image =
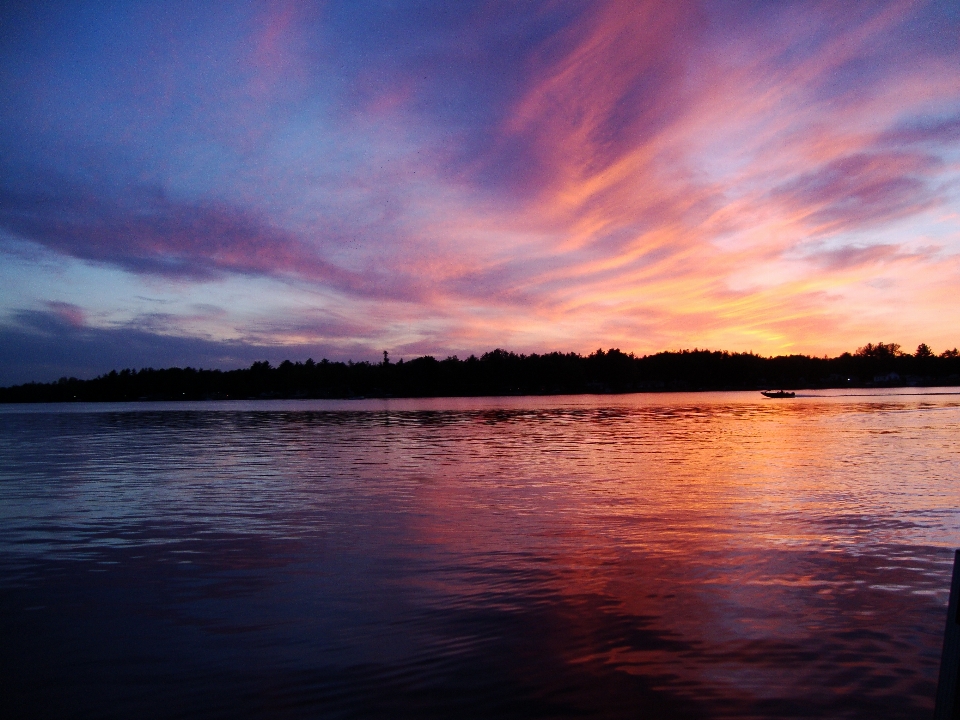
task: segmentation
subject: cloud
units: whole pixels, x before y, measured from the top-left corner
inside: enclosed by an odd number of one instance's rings
[[[405,298],[418,294],[408,278],[349,271],[323,259],[310,241],[272,224],[257,211],[213,200],[192,202],[175,200],[160,188],[129,185],[116,192],[107,187],[91,184],[82,185],[62,178],[38,173],[16,186],[9,182],[0,187],[0,228],[64,255],[123,268],[133,273],[196,281],[210,280],[228,273],[311,280],[346,293]]]
[[[314,338],[309,342],[278,344],[275,337],[220,341],[174,334],[175,323],[164,322],[175,318],[154,318],[154,330],[138,323],[107,328],[76,324],[71,307],[56,303],[56,308],[48,310],[19,310],[0,326],[0,387],[34,381],[48,382],[63,376],[90,378],[114,369],[130,368],[186,366],[227,369],[249,366],[253,361],[268,360],[275,364],[285,359],[303,360],[307,358],[354,359],[375,358],[382,348],[375,344],[371,346],[337,336],[344,328],[335,328],[326,341]]]
[[[847,246],[831,250],[817,252],[806,255],[805,259],[811,260],[821,267],[831,270],[844,270],[887,260],[898,256],[899,247],[891,245],[876,245],[867,247]]]
[[[80,307],[71,303],[51,301],[46,303],[49,312],[59,321],[73,328],[83,328],[87,325],[86,312]]]
[[[896,147],[917,143],[951,144],[960,141],[960,116],[943,119],[918,118],[906,123],[903,123],[892,129],[883,133],[879,139],[881,143]]]
[[[933,155],[902,152],[861,152],[837,159],[802,175],[774,189],[770,195],[774,200],[787,203],[791,210],[802,214],[804,222],[820,230],[834,231],[852,227],[862,228],[921,211],[929,207],[940,199],[931,181],[943,166],[943,160]]]
[[[558,32],[518,67],[526,82],[521,91],[503,104],[498,124],[482,135],[484,142],[473,156],[459,157],[484,185],[494,185],[539,201],[564,191],[564,186],[596,178],[653,140],[685,110],[687,102],[681,90],[688,59],[675,48],[697,38],[693,13],[678,4],[656,2],[626,6],[618,3],[597,3],[595,12]]]
[[[220,304],[218,316],[181,305],[171,313],[138,316],[139,329],[171,337],[235,334],[253,345],[324,343],[363,351],[479,352],[501,344],[523,351],[619,346],[639,352],[706,343],[731,349],[825,351],[846,350],[855,312],[882,327],[918,328],[917,318],[951,317],[952,307],[929,287],[950,288],[960,241],[948,220],[956,193],[957,17],[936,4],[885,2],[838,7],[826,3],[468,2],[453,5],[361,2],[311,7],[288,2],[227,13],[195,7],[188,18],[105,13],[94,43],[68,9],[36,22],[56,28],[48,40],[24,32],[3,58],[26,72],[0,75],[8,104],[1,106],[0,230],[62,255],[126,271],[145,286],[190,288],[192,304]],[[216,287],[236,283],[270,295],[261,314],[213,299]],[[31,306],[81,324],[86,304],[73,294],[74,310],[37,301]],[[908,248],[937,245],[943,251],[918,259]],[[117,309],[93,317],[130,318]],[[7,313],[28,303],[7,298]]]

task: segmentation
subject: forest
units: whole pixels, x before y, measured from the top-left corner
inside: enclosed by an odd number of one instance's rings
[[[638,356],[614,348],[585,355],[558,352],[524,355],[498,349],[462,360],[454,356],[439,360],[431,355],[392,363],[386,351],[381,362],[284,361],[275,367],[265,360],[237,370],[210,370],[176,367],[157,370],[152,368],[116,370],[87,381],[65,377],[50,383],[31,383],[0,389],[0,402],[111,402],[137,400],[209,400],[298,398],[423,397],[499,395],[554,395],[591,393],[668,392],[680,391],[955,386],[960,384],[960,354],[955,348],[936,355],[924,344],[912,354],[902,351],[896,343],[871,343],[833,358],[792,355],[765,357],[753,354],[703,350],[685,350]]]
[[[935,354],[923,343],[912,355],[893,343],[872,343],[832,358],[801,355],[765,357],[751,353],[736,353],[695,349],[636,356],[615,348],[586,355],[575,353],[519,354],[499,349],[464,359],[426,356],[393,363],[385,351],[381,362],[285,361],[274,367],[267,361],[254,362],[249,368],[230,370],[183,368],[115,370],[92,379],[63,378],[51,383],[30,383],[0,389],[0,403],[45,402],[330,398],[531,395],[722,390],[805,389],[960,385],[960,353],[955,349]]]

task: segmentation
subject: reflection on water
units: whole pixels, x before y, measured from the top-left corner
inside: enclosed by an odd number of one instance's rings
[[[931,714],[953,548],[960,545],[960,396],[929,394],[763,400],[752,393],[601,397],[40,407],[5,407],[0,414],[0,692],[12,714],[25,717],[815,717],[916,718]]]

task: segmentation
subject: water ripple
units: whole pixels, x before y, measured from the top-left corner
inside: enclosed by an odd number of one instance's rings
[[[650,396],[231,403],[1,408],[0,413],[0,691],[16,717],[618,717],[737,718],[814,717],[915,718],[931,713],[952,555],[960,537],[960,401],[940,394],[810,397],[780,404],[737,393]]]

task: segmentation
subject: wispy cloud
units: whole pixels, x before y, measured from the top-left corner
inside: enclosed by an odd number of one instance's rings
[[[148,284],[180,283],[200,288],[239,278],[279,280],[270,313],[203,317],[183,308],[161,319],[164,328],[199,337],[206,326],[230,324],[253,344],[328,342],[337,347],[457,353],[510,344],[525,351],[615,345],[640,352],[693,345],[762,351],[830,352],[902,332],[904,344],[945,342],[960,318],[948,298],[960,258],[958,136],[960,18],[942,3],[897,1],[839,6],[822,2],[671,3],[460,2],[456,8],[421,4],[239,5],[229,13],[194,7],[188,21],[112,9],[92,32],[73,12],[10,15],[7,25],[24,29],[4,46],[0,143],[6,163],[0,188],[0,227],[6,235],[100,267],[120,268]],[[2,311],[23,309],[9,299]]]
[[[396,275],[388,277],[352,272],[324,260],[308,240],[272,224],[258,212],[216,201],[202,202],[176,201],[160,188],[128,186],[118,195],[95,185],[84,186],[61,179],[46,178],[41,188],[0,187],[0,227],[12,234],[72,257],[118,266],[130,272],[201,281],[229,273],[291,277],[323,283],[343,292],[406,297],[417,292]]]
[[[839,158],[774,189],[771,196],[774,200],[786,203],[789,209],[816,232],[832,232],[853,228],[865,228],[907,215],[917,214],[941,199],[931,181],[938,177],[945,163],[939,158],[931,155],[899,152],[862,152]]]

